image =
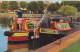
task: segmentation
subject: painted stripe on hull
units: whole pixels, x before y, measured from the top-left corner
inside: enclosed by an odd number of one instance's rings
[[[29,40],[28,36],[24,37],[8,37],[8,41],[20,41]]]
[[[14,37],[20,37],[25,36],[29,36],[29,32],[25,32],[27,33],[15,33],[11,36]]]

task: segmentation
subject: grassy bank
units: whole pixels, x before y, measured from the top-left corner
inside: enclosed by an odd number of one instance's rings
[[[11,13],[0,13],[0,17],[17,17],[17,14]],[[23,17],[42,17],[43,14],[23,14]],[[53,15],[52,13],[51,15],[48,15],[53,17],[54,16],[62,16],[58,14]]]
[[[11,13],[0,13],[0,17],[8,17],[12,16],[16,17],[18,15]]]
[[[17,14],[13,13],[0,13],[0,17],[17,17]],[[40,17],[44,14],[23,14],[23,17]]]
[[[66,48],[60,51],[61,52],[80,52],[80,38],[79,40]]]

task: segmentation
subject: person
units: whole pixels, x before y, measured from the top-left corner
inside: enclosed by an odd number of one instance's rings
[[[21,9],[19,9],[17,13],[18,17],[18,18],[22,18],[23,11],[22,13]]]
[[[19,23],[19,30],[23,29],[21,28],[22,22],[22,17],[23,13],[20,8],[19,11],[17,13],[18,17],[17,22],[18,25]]]
[[[71,22],[72,24],[72,20],[73,16],[71,14],[70,19],[71,17]]]

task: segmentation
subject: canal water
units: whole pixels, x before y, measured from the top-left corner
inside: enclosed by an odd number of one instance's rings
[[[4,35],[5,30],[6,31],[10,31],[10,27],[9,26],[10,22],[9,18],[0,18],[0,52],[32,52],[37,49],[52,42],[55,40],[57,39],[55,39],[51,36],[47,34],[46,35],[44,34],[40,35],[40,38],[38,39],[36,39],[28,41],[14,42],[10,42],[8,41],[8,37]],[[55,37],[55,34],[54,37],[56,38],[58,37]]]

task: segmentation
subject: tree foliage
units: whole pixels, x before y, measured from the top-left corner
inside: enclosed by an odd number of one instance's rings
[[[27,8],[27,2],[23,1],[20,2],[20,7],[23,8]]]
[[[58,9],[60,9],[61,5],[61,3],[57,2],[54,3],[57,5]]]
[[[78,10],[79,12],[80,10],[80,1],[64,1],[60,4],[65,5],[67,5],[76,7]]]
[[[29,3],[27,9],[33,11],[34,12],[39,10],[39,8],[40,8],[38,3],[34,1],[33,1]]]
[[[72,6],[64,5],[66,6],[62,6],[60,9],[60,11],[62,14],[69,15],[75,15],[77,12],[77,8]]]
[[[10,1],[9,4],[9,9],[12,10],[17,10],[19,8],[18,3],[17,1]]]
[[[38,11],[40,14],[43,13],[44,7],[45,5],[43,1],[38,1],[39,6],[39,10]]]
[[[57,11],[60,7],[60,5],[57,1],[56,3],[54,3],[50,5],[49,5],[47,10],[50,11]]]
[[[80,12],[80,1],[76,6],[79,12]]]
[[[2,1],[1,8],[3,9],[7,9],[8,7],[8,1]]]

